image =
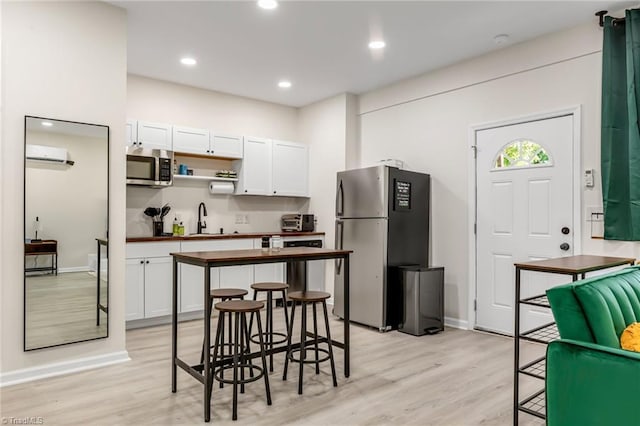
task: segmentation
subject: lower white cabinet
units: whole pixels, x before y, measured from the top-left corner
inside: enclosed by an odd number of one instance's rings
[[[172,292],[172,266],[173,264],[172,257],[161,257],[159,258],[151,258],[145,260],[145,285],[144,308],[145,318],[149,318],[166,315],[170,315],[172,310],[171,302]]]
[[[132,320],[167,315],[171,314],[172,274],[172,260],[170,256],[152,258],[132,258],[126,260],[126,320]]]
[[[144,318],[144,259],[132,258],[134,259],[126,259],[125,278],[126,288],[125,293],[126,299],[126,308],[125,317],[126,321],[140,319]]]

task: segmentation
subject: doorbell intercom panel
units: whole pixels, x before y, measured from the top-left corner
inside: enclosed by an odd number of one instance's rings
[[[594,178],[595,170],[593,169],[586,169],[584,172],[584,183],[585,187],[589,188],[593,188],[594,186]]]

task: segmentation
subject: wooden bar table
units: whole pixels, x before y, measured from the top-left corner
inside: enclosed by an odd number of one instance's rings
[[[571,256],[535,261],[515,263],[515,300],[514,311],[515,315],[514,322],[514,383],[513,406],[513,424],[517,426],[519,419],[519,410],[545,420],[546,415],[544,401],[544,389],[537,392],[522,401],[519,400],[519,374],[526,374],[541,379],[545,379],[545,372],[535,366],[545,363],[545,357],[539,358],[523,367],[519,366],[519,344],[521,339],[539,343],[547,343],[558,335],[554,322],[520,333],[520,304],[551,308],[545,295],[538,295],[521,300],[521,271],[531,271],[567,275],[572,276],[572,281],[576,281],[580,278],[585,279],[586,273],[634,263],[636,259],[628,258],[586,255]]]
[[[344,284],[344,343],[332,339],[331,344],[344,350],[344,371],[345,377],[349,377],[350,373],[349,325],[349,255],[353,251],[305,247],[294,247],[275,250],[264,251],[260,249],[172,253],[173,259],[172,316],[172,393],[177,392],[177,367],[181,368],[204,385],[203,405],[205,422],[210,422],[210,400],[213,377],[210,357],[205,355],[203,364],[190,365],[179,358],[177,354],[178,328],[178,264],[182,263],[204,267],[204,312],[209,312],[211,308],[211,300],[209,296],[211,291],[210,268],[216,267],[285,262],[339,259],[344,260],[345,275]],[[204,315],[204,348],[210,348],[210,318]],[[285,346],[267,350],[267,354],[282,352],[286,350]],[[258,352],[251,356],[260,356]]]

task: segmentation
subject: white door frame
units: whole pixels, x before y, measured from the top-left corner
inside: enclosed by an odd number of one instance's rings
[[[581,157],[581,105],[529,115],[519,116],[513,118],[474,125],[470,126],[468,135],[469,147],[468,167],[469,172],[468,202],[470,207],[468,216],[469,242],[468,250],[469,254],[468,320],[468,329],[475,330],[476,320],[475,302],[477,295],[477,235],[476,231],[477,221],[477,170],[475,150],[477,132],[493,128],[570,115],[573,116],[573,171],[572,175],[573,179],[573,228],[574,236],[573,243],[574,247],[573,254],[578,255],[582,253],[582,230],[581,215],[582,195],[581,172],[582,168]]]

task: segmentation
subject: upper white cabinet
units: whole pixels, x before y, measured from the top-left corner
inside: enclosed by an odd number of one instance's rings
[[[249,195],[271,195],[271,166],[272,144],[270,139],[266,139],[251,137],[245,137],[244,142],[243,160],[235,162],[234,166],[238,172],[239,181],[236,187],[236,194]]]
[[[308,147],[303,144],[251,137],[245,137],[244,146],[243,160],[235,162],[234,166],[238,172],[239,183],[236,187],[236,194],[243,195],[260,195],[304,197],[308,196]]]
[[[173,126],[173,151],[180,153],[188,153],[235,159],[241,159],[243,154],[243,138],[240,136],[217,134],[205,129],[192,128],[179,126]]]
[[[170,124],[158,123],[154,123],[142,121],[128,121],[126,127],[127,131],[126,136],[128,145],[139,148],[153,149],[172,150],[172,127]]]
[[[302,144],[274,140],[272,143],[272,194],[278,196],[292,196],[303,197],[308,196],[308,147]]]
[[[126,123],[126,144],[129,146],[137,146],[137,122],[133,120],[128,120]]]
[[[210,140],[210,149],[212,154],[218,157],[220,157],[239,159],[243,158],[243,136],[238,136],[213,133],[212,132]]]
[[[177,126],[173,126],[173,151],[180,152],[206,155],[210,153],[210,134],[209,130]]]

